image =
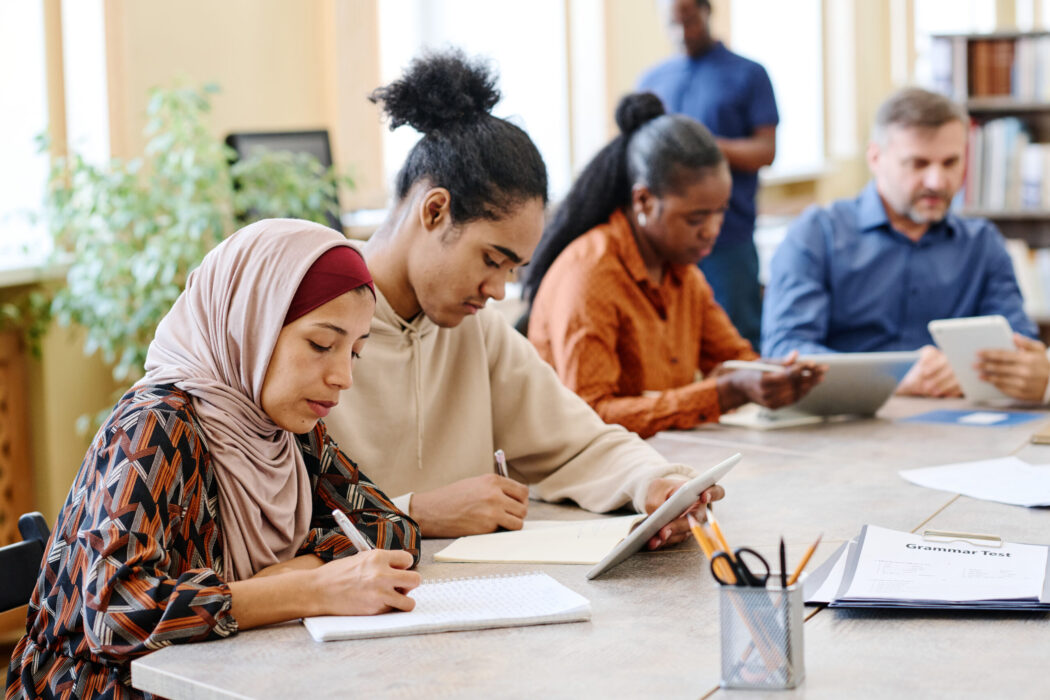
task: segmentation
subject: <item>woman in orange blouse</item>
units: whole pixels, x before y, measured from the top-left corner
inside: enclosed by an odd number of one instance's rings
[[[352,382],[351,361],[362,350],[375,307],[374,287],[363,259],[338,232],[301,220],[267,220],[244,228],[215,248],[189,277],[186,289],[161,323],[148,352],[145,377],[122,398],[95,437],[55,525],[29,607],[26,636],[17,645],[7,673],[6,698],[128,698],[142,696],[130,686],[130,660],[169,644],[222,638],[248,628],[311,615],[371,614],[414,607],[406,592],[417,586],[418,527],[383,495],[331,441],[321,420]],[[379,549],[358,553],[330,515],[338,507]]]
[[[562,381],[592,405],[607,422],[621,424],[645,437],[667,428],[690,428],[750,401],[774,408],[797,402],[821,378],[820,368],[794,362],[794,356],[783,360],[784,371],[763,373],[753,370],[726,371],[718,367],[727,360],[754,360],[758,356],[732,325],[696,264],[713,249],[732,187],[729,168],[712,135],[699,122],[681,115],[666,115],[657,96],[641,92],[622,99],[615,116],[622,132],[587,165],[549,224],[533,260],[526,285],[526,298],[532,302],[528,336],[541,355],[554,367]]]

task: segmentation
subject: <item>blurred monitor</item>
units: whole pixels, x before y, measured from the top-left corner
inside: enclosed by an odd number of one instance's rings
[[[236,152],[239,160],[263,151],[284,151],[296,153],[307,153],[314,156],[324,168],[332,167],[331,147],[327,130],[319,130],[275,132],[242,132],[229,134],[226,139],[226,144]],[[342,223],[337,216],[329,214],[326,218],[328,226],[343,233]],[[338,193],[334,193],[336,212],[341,211],[338,205]]]

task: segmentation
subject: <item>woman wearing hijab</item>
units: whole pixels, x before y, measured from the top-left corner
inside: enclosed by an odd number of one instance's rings
[[[50,697],[121,698],[140,696],[130,685],[130,660],[168,644],[217,639],[251,627],[313,615],[371,614],[414,606],[406,592],[417,586],[418,526],[387,499],[331,441],[321,420],[352,384],[351,361],[363,348],[375,306],[375,291],[365,262],[341,235],[320,225],[294,220],[266,220],[241,229],[207,255],[160,326],[147,356],[145,377],[120,400],[92,443],[55,525],[29,609],[26,634],[17,645],[8,671],[6,698]],[[330,516],[335,507],[344,512],[379,549],[358,553]]]

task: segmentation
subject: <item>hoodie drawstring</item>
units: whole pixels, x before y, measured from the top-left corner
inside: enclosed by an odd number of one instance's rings
[[[424,419],[422,402],[423,398],[422,379],[422,339],[419,333],[414,328],[408,328],[413,360],[416,424],[417,470],[423,470],[423,441]]]

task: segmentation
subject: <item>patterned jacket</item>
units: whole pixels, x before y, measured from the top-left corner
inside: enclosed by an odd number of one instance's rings
[[[131,698],[143,695],[130,687],[130,660],[170,644],[218,639],[237,633],[229,586],[217,572],[224,571],[217,484],[202,430],[188,395],[172,385],[137,388],[122,397],[88,451],[56,523],[29,608],[26,636],[17,644],[7,674],[6,698]],[[313,489],[313,516],[309,533],[298,554],[315,554],[326,562],[356,552],[329,514],[336,506],[348,514],[379,548],[408,550],[419,561],[419,526],[393,506],[328,436],[322,421],[311,432],[298,436]]]

